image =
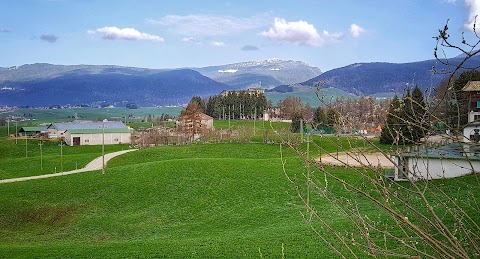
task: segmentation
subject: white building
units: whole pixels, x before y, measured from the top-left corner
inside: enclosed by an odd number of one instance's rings
[[[463,129],[464,142],[480,142],[480,81],[470,81],[463,87],[462,91],[467,92],[468,94],[468,123]]]
[[[121,144],[129,144],[131,141],[131,131],[127,128],[109,128],[101,129],[71,129],[67,130],[64,134],[64,138],[67,145],[73,146],[84,145]]]
[[[452,178],[473,173],[478,173],[480,170],[480,147],[474,146],[463,143],[453,143],[433,148],[421,149],[401,153],[393,156],[396,164],[394,180],[406,180],[410,179],[414,180],[423,179],[429,180],[434,179]]]
[[[126,125],[122,122],[112,121],[98,121],[94,122],[90,121],[83,121],[79,122],[75,122],[55,123],[50,124],[47,129],[48,137],[51,138],[63,138],[67,130],[90,129],[103,129],[101,128],[110,129],[127,129]]]

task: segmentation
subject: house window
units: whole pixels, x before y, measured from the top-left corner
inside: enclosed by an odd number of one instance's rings
[[[115,138],[114,141],[117,142],[118,142],[118,138]]]
[[[480,101],[477,101],[477,106],[475,107],[480,108]]]
[[[479,121],[480,119],[480,115],[474,115],[474,121]]]
[[[90,141],[87,139],[85,139],[84,142],[87,143]]]

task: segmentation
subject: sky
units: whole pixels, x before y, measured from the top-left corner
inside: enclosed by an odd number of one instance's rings
[[[303,61],[324,71],[361,62],[383,62],[402,63],[433,59],[434,39],[440,29],[448,22],[452,39],[461,39],[461,32],[465,30],[467,39],[471,39],[472,29],[476,14],[480,14],[480,0],[289,0],[193,1],[177,0],[173,1],[161,0],[0,0],[0,68],[34,63],[114,65],[153,68],[167,68],[200,67],[274,58]],[[449,57],[460,53],[446,51]]]

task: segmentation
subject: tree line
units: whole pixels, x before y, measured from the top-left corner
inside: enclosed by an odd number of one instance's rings
[[[208,101],[200,100],[200,106],[206,114],[214,118],[223,119],[252,119],[256,116],[262,115],[267,105],[267,101],[265,95],[261,93],[257,94],[252,94],[246,91],[234,91],[236,92],[231,92],[225,95],[218,95],[209,97]],[[198,96],[196,100],[198,102]]]

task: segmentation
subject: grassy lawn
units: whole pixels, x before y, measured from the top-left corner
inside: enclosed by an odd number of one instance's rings
[[[310,228],[300,216],[306,211],[296,196],[293,186],[287,181],[281,167],[279,146],[258,144],[207,144],[183,146],[166,146],[137,151],[112,159],[104,176],[99,171],[54,178],[0,185],[0,257],[16,258],[29,257],[85,257],[108,258],[131,257],[200,258],[260,258],[259,249],[265,258],[281,258],[281,247],[283,242],[286,256],[292,258],[329,258],[337,256]],[[459,198],[473,194],[478,200],[480,193],[477,189],[472,189],[476,182],[475,175],[453,179],[434,182],[437,186]],[[319,195],[312,195],[312,204],[340,233],[348,233],[351,227],[350,223]],[[345,191],[345,187],[328,178],[330,188],[348,199],[354,199],[365,214],[381,222],[388,222],[388,218],[361,196]],[[302,175],[305,171],[302,161],[290,150],[284,150],[287,174],[302,184]],[[331,167],[330,171],[357,186],[365,185],[364,177],[351,169]]]
[[[101,155],[102,149],[101,145],[93,146],[79,146],[73,147],[67,146],[63,143],[63,159],[61,154],[60,141],[43,141],[42,152],[42,157],[40,154],[39,140],[33,139],[17,139],[17,145],[15,140],[6,140],[0,141],[0,175],[0,179],[5,179],[28,176],[47,174],[57,172],[61,172],[62,165],[61,160],[63,160],[63,171],[73,170],[77,168],[82,168],[92,160]],[[121,150],[128,149],[128,145],[105,145],[105,152],[109,153]],[[41,160],[43,157],[43,169],[41,169]]]
[[[0,185],[0,251],[8,257],[152,257],[259,257],[259,248],[265,257],[280,257],[282,242],[288,255],[294,257],[309,257],[334,256],[331,252],[319,248],[318,240],[300,218],[294,198],[287,192],[289,186],[282,175],[278,153],[278,146],[253,144],[249,145],[221,144],[165,147],[137,151],[113,160],[109,166],[106,175],[94,172],[42,180]]]
[[[11,115],[18,116],[24,116],[32,120],[21,125],[58,122],[72,120],[76,114],[79,119],[86,120],[109,119],[113,117],[117,118],[132,115],[143,118],[146,116],[151,115],[157,117],[161,116],[163,114],[168,114],[174,116],[179,115],[183,107],[163,107],[159,108],[151,107],[146,107],[138,109],[117,108],[91,108],[89,107],[85,108],[50,109],[24,109],[24,108],[6,112],[0,114],[0,118]],[[128,121],[136,122],[137,119]]]

